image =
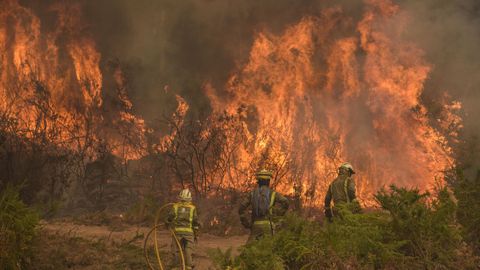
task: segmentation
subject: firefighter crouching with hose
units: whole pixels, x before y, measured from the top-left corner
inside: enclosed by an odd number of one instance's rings
[[[269,188],[272,172],[265,170],[261,170],[256,175],[258,186],[245,197],[242,201],[238,211],[243,226],[250,229],[251,233],[247,243],[251,243],[253,241],[265,236],[270,236],[274,234],[277,224],[278,217],[284,216],[289,207],[288,199],[281,194]],[[281,207],[279,213],[274,213],[274,209],[277,204]],[[251,208],[251,217],[248,217],[247,209]]]
[[[193,269],[194,266],[192,256],[197,239],[197,233],[200,226],[195,205],[192,202],[192,196],[189,189],[183,189],[179,195],[179,202],[173,204],[168,214],[166,221],[167,226],[172,229],[177,237],[183,252],[185,260],[186,269]],[[172,239],[172,250],[174,258],[174,266],[170,269],[180,269],[174,267],[179,267],[180,263],[179,252],[175,239]]]

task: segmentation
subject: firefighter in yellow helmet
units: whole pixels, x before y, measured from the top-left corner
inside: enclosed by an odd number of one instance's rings
[[[197,237],[197,233],[200,226],[198,219],[196,207],[192,202],[192,196],[189,189],[183,189],[179,195],[179,202],[175,203],[170,210],[166,222],[169,228],[173,229],[180,243],[185,259],[186,269],[193,269],[194,266],[192,256]],[[172,239],[172,250],[175,260],[174,264],[178,267],[180,264],[180,258],[177,245],[175,239]]]
[[[249,243],[264,236],[273,235],[275,231],[276,221],[279,216],[283,216],[288,209],[289,205],[288,199],[281,194],[273,190],[269,187],[272,176],[272,172],[265,170],[261,170],[256,175],[258,186],[243,199],[238,210],[242,224],[251,230],[250,236],[247,243]],[[279,209],[276,214],[274,210],[278,204]],[[251,208],[251,214],[246,210]]]
[[[341,165],[338,170],[338,175],[335,179],[329,186],[327,193],[325,197],[325,214],[329,221],[332,221],[333,216],[338,213],[337,209],[331,207],[331,203],[333,199],[334,206],[338,206],[342,204],[354,202],[357,207],[356,211],[360,211],[360,206],[356,198],[356,190],[354,181],[352,177],[355,172],[351,164],[346,162]]]

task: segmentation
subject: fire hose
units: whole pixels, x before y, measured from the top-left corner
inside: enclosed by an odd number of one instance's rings
[[[148,249],[147,245],[150,237],[153,232],[154,244],[155,254],[158,265],[160,270],[165,270],[160,254],[157,233],[158,228],[162,225],[164,225],[163,223],[159,223],[160,216],[163,210],[172,205],[174,203],[169,203],[164,205],[158,209],[155,218],[154,225],[147,235],[144,242],[144,256],[147,264],[150,270],[156,270],[156,269],[150,260],[148,256]],[[169,228],[169,230],[176,244],[179,251],[181,260],[182,270],[186,270],[186,267],[184,253],[179,240],[174,230]]]

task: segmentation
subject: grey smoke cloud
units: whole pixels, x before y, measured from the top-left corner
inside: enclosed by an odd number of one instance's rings
[[[86,12],[105,60],[118,58],[130,66],[133,80],[131,95],[135,104],[141,104],[139,111],[147,119],[153,119],[161,113],[163,107],[173,101],[163,90],[166,84],[174,92],[179,93],[191,103],[193,112],[199,112],[208,107],[208,103],[201,90],[203,84],[208,81],[220,90],[237,67],[246,61],[255,33],[267,29],[272,32],[282,32],[286,26],[299,21],[303,16],[319,14],[323,7],[343,2],[348,13],[361,15],[362,1],[330,1],[308,0],[303,1],[281,0],[258,1],[254,0],[184,0],[180,1],[166,0],[157,1],[149,0],[134,1],[122,0],[105,0],[103,1],[85,1]]]
[[[465,127],[461,136],[468,141],[465,147],[469,161],[465,159],[464,153],[459,153],[460,159],[475,169],[479,167],[480,148],[473,140],[477,141],[480,134],[480,11],[480,2],[473,0],[450,1],[446,0],[428,0],[424,1],[404,0],[399,4],[411,16],[412,26],[407,33],[407,37],[411,39],[425,51],[427,59],[434,67],[425,87],[424,101],[434,101],[441,98],[441,94],[445,91],[453,98],[462,102],[465,114],[464,119]],[[431,111],[435,113],[435,104],[430,104]]]

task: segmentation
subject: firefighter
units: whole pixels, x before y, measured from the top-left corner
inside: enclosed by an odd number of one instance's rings
[[[179,241],[185,260],[186,269],[193,269],[194,265],[192,260],[192,256],[195,244],[197,241],[197,233],[200,226],[195,205],[192,202],[192,196],[189,189],[183,189],[179,195],[179,201],[172,206],[166,220],[167,226],[173,230]],[[174,264],[179,266],[180,258],[178,251],[178,247],[175,239],[172,239],[172,250],[174,257]]]
[[[281,194],[269,188],[272,172],[265,170],[261,170],[256,175],[258,186],[245,197],[242,201],[238,211],[242,225],[251,231],[247,244],[262,237],[272,235],[275,233],[275,228],[278,224],[279,218],[285,215],[289,205],[288,199]],[[251,217],[248,217],[247,209],[251,209]]]
[[[352,203],[355,205],[354,212],[361,212],[360,206],[356,198],[356,191],[355,184],[352,177],[355,172],[351,164],[347,162],[341,165],[338,170],[338,175],[334,181],[330,184],[325,198],[325,215],[331,222],[334,215],[338,215],[338,210],[335,206]],[[332,199],[334,204],[334,208],[331,207],[331,203]]]

